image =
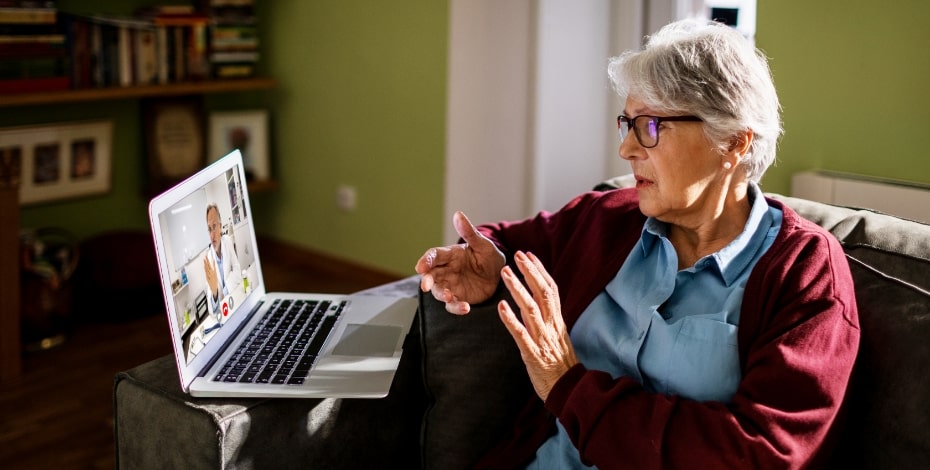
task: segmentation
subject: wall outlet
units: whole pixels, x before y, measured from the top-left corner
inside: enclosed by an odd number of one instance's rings
[[[345,185],[341,185],[337,187],[336,204],[339,209],[346,212],[353,212],[357,207],[357,192],[355,186]]]

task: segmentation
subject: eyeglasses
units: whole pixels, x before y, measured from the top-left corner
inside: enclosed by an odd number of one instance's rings
[[[629,133],[630,129],[633,129],[635,136],[642,147],[647,148],[653,148],[659,143],[659,126],[662,121],[702,121],[701,118],[694,116],[673,116],[661,117],[645,115],[641,115],[631,118],[621,115],[617,117],[618,132],[621,142],[625,140]]]

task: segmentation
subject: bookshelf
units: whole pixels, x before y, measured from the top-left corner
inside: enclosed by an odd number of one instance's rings
[[[0,94],[0,107],[25,106],[126,99],[235,92],[270,89],[276,87],[275,79],[264,77],[251,78],[172,83],[160,85],[150,85],[119,87],[93,88],[55,91],[14,94]]]
[[[210,79],[208,75],[182,77],[166,81],[148,81],[144,84],[120,86],[111,82],[89,86],[85,83],[81,86],[73,82],[71,88],[46,91],[9,93],[0,91],[0,110],[27,107],[41,107],[54,113],[56,106],[77,103],[85,103],[94,106],[100,103],[119,101],[270,90],[276,87],[276,81],[272,78],[252,75],[253,67],[247,77],[238,75],[233,78]],[[0,307],[0,384],[14,382],[20,379],[22,371],[22,344],[20,334],[20,252],[19,227],[21,222],[17,181],[4,181],[0,178],[0,275],[0,297],[5,301]],[[96,10],[108,11],[112,7],[119,11],[129,11],[142,4],[142,0],[119,1],[111,0],[74,0],[57,2],[61,10],[74,10],[88,14]],[[277,181],[247,182],[250,191],[271,191],[277,189]],[[204,5],[225,5],[229,3],[221,0],[204,0]],[[233,2],[239,4],[251,6],[251,2]]]

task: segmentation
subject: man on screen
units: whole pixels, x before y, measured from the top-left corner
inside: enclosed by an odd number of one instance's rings
[[[206,218],[210,241],[210,248],[203,260],[205,275],[208,287],[207,297],[211,312],[216,312],[221,299],[229,295],[232,287],[238,285],[241,281],[241,267],[232,242],[229,236],[222,233],[222,225],[219,210],[216,204],[209,204],[206,210]]]

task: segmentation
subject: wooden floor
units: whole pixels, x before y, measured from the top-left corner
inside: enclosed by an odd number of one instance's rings
[[[119,323],[78,324],[64,343],[56,348],[24,356],[22,378],[12,383],[0,384],[0,467],[11,469],[113,469],[115,464],[112,387],[114,375],[118,372],[170,353],[171,349],[165,317],[158,315]],[[269,290],[349,293],[396,279],[396,276],[376,273],[307,253],[294,254],[288,246],[261,246],[265,281]]]

